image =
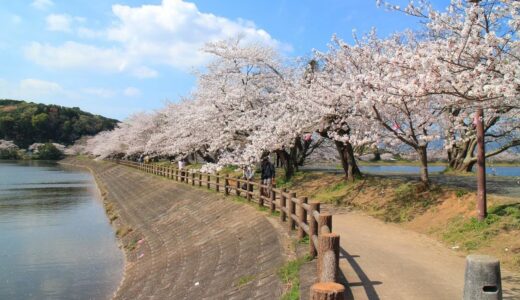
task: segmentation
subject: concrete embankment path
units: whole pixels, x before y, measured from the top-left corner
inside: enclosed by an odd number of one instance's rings
[[[357,212],[351,212],[344,214],[333,215],[333,231],[341,236],[340,268],[350,287],[348,299],[364,299],[375,300],[380,299],[421,300],[447,300],[462,299],[464,280],[465,258],[430,238],[418,233],[394,226]],[[502,270],[504,299],[520,299],[520,276]]]
[[[96,162],[85,159],[67,159],[65,163],[88,167],[95,176],[106,201],[113,204],[118,217],[115,221],[122,231],[127,226],[133,230],[122,238],[127,260],[122,282],[114,297],[116,299],[279,299],[284,289],[276,273],[285,260],[283,239],[270,221],[252,207],[234,202],[219,195],[152,175],[127,167],[107,162]]]

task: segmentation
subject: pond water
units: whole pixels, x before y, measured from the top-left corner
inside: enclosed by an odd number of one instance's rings
[[[363,172],[380,174],[381,173],[388,173],[411,174],[420,174],[420,166],[396,165],[370,165],[368,166],[360,166],[361,171]],[[487,166],[486,171],[488,175],[503,176],[520,176],[520,166]],[[445,170],[445,166],[429,166],[428,169],[430,173],[440,172]]]
[[[106,217],[92,176],[88,172],[59,165],[54,163],[38,162],[12,162],[0,161],[0,299],[110,299],[117,288],[122,276],[124,258],[115,238],[114,233]]]

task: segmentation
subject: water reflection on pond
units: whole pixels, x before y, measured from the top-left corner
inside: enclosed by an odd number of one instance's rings
[[[123,256],[117,246],[113,231],[108,222],[101,203],[96,196],[95,184],[91,175],[85,171],[64,167],[53,163],[35,162],[12,162],[0,161],[0,246],[0,299],[110,299],[121,279],[123,264]]]
[[[388,173],[411,174],[420,174],[420,166],[400,165],[395,165],[366,165],[360,166],[361,172],[376,173]],[[486,169],[487,174],[491,175],[500,176],[520,176],[520,166],[487,166]],[[433,165],[428,167],[429,172],[432,173],[440,172],[444,171],[446,167],[444,166]]]

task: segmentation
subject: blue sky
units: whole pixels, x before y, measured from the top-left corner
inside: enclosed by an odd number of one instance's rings
[[[198,50],[205,42],[232,37],[242,33],[250,40],[262,41],[278,47],[285,55],[293,57],[310,55],[312,49],[325,50],[333,34],[350,42],[354,28],[360,35],[375,26],[382,37],[394,32],[417,26],[417,20],[376,6],[373,0],[328,0],[318,1],[302,0],[260,1],[256,0],[200,1],[164,0],[100,0],[92,1],[74,0],[0,0],[0,94],[0,98],[22,99],[37,102],[76,106],[91,112],[121,119],[134,112],[159,108],[167,101],[176,101],[195,87],[193,72],[209,59]],[[432,2],[437,9],[447,7],[449,0],[437,0]],[[402,4],[406,1],[396,0],[392,3]]]

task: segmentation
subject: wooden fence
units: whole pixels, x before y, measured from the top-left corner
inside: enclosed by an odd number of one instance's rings
[[[289,191],[284,188],[276,188],[270,185],[264,185],[260,182],[256,182],[239,178],[233,178],[227,175],[202,173],[194,170],[180,169],[174,167],[140,163],[124,160],[116,160],[116,163],[134,168],[180,182],[221,192],[227,195],[234,195],[244,197],[247,201],[254,202],[260,207],[269,209],[271,213],[278,212],[281,221],[287,223],[289,230],[297,230],[297,236],[300,240],[309,237],[309,255],[313,258],[317,257],[318,283],[311,287],[311,299],[343,299],[344,287],[338,283],[340,236],[332,232],[332,215],[320,211],[320,202],[312,202],[306,197],[297,197],[296,193]]]

